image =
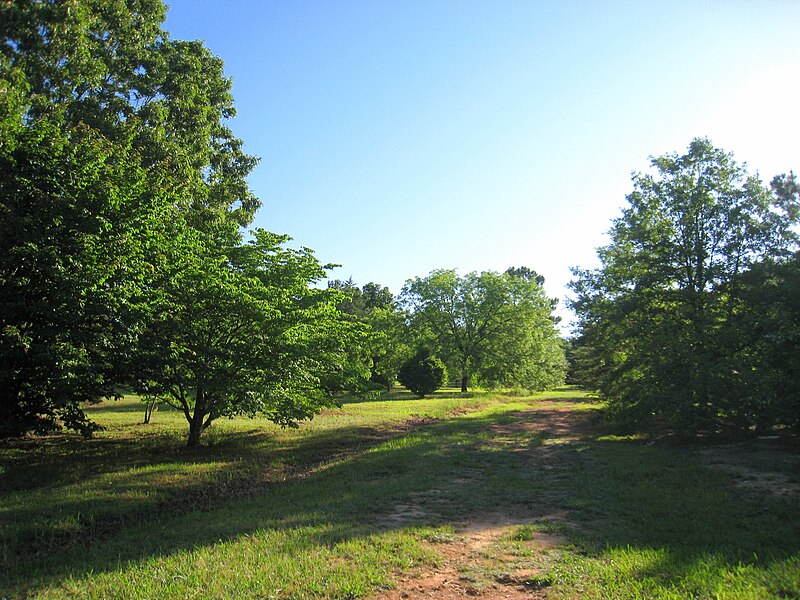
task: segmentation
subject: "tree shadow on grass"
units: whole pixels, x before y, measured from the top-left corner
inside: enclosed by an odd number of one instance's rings
[[[725,475],[703,466],[685,449],[655,448],[632,442],[598,442],[585,435],[570,436],[535,425],[546,421],[547,413],[541,409],[513,414],[523,426],[511,436],[507,416],[500,412],[465,415],[387,438],[384,432],[358,428],[315,433],[299,451],[297,446],[262,450],[264,460],[293,460],[308,467],[283,481],[273,481],[243,497],[231,499],[223,495],[198,511],[190,502],[186,512],[180,512],[181,495],[203,494],[203,490],[177,490],[172,513],[141,513],[141,519],[122,523],[116,535],[35,557],[17,566],[0,585],[22,592],[56,584],[68,577],[79,579],[106,572],[140,569],[147,558],[176,556],[188,551],[226,543],[238,544],[264,532],[303,532],[301,541],[285,551],[289,560],[313,545],[329,547],[347,540],[363,540],[390,530],[422,525],[456,524],[483,517],[488,510],[528,519],[562,511],[567,521],[577,526],[573,538],[586,554],[600,557],[612,547],[655,548],[666,550],[662,558],[639,571],[634,577],[683,577],[712,555],[732,569],[744,561],[767,567],[797,554],[800,549],[800,519],[783,499],[758,496],[731,487]],[[402,505],[419,507],[413,519],[391,519]],[[248,435],[242,435],[239,451],[247,451]],[[335,461],[324,459],[347,448]]]
[[[739,487],[730,475],[713,468],[698,458],[697,449],[690,446],[660,447],[622,438],[612,441],[582,441],[561,447],[558,452],[568,468],[559,482],[564,507],[577,527],[573,538],[592,573],[591,577],[602,586],[615,586],[624,581],[623,591],[614,592],[618,597],[657,596],[666,590],[678,597],[711,597],[726,589],[732,597],[763,597],[765,584],[776,597],[783,597],[781,577],[794,568],[795,594],[800,593],[800,518],[796,510],[797,497],[759,492]],[[738,580],[745,582],[739,593],[730,591]]]
[[[402,387],[396,387],[389,391],[382,391],[377,398],[351,396],[347,395],[339,398],[343,405],[380,401],[407,401],[420,400],[420,398],[410,391]],[[486,392],[476,391],[461,392],[459,388],[447,387],[449,388],[442,388],[426,396],[424,400],[450,398],[467,399],[475,397]]]
[[[276,436],[257,428],[226,435],[224,443],[188,448],[173,434],[156,434],[147,439],[95,439],[86,441],[68,437],[40,439],[37,447],[8,453],[0,479],[0,572],[47,555],[60,554],[71,546],[97,542],[123,529],[189,511],[209,510],[228,501],[263,492],[286,479],[310,472],[333,459],[363,451],[400,432],[384,428],[355,426],[328,430],[292,439]]]

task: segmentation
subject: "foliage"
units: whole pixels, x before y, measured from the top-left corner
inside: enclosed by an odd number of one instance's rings
[[[398,376],[400,383],[420,398],[423,398],[440,388],[446,382],[446,368],[443,362],[431,353],[429,348],[421,348],[401,365]]]
[[[242,152],[242,142],[233,136],[225,121],[235,115],[230,80],[223,75],[222,62],[198,41],[174,41],[161,27],[167,8],[160,0],[137,0],[129,3],[116,0],[87,0],[82,2],[60,3],[31,1],[6,3],[0,8],[4,25],[2,51],[9,70],[24,79],[26,92],[25,121],[29,123],[60,110],[69,125],[85,124],[113,143],[129,143],[138,150],[142,166],[170,174],[176,201],[192,213],[192,226],[231,235],[231,224],[247,225],[259,205],[244,181],[256,160]]]
[[[611,243],[598,250],[601,268],[576,272],[572,287],[576,295],[573,306],[580,319],[573,357],[583,372],[580,380],[602,393],[619,416],[634,423],[655,415],[683,432],[747,427],[758,410],[751,402],[752,398],[737,381],[750,367],[743,355],[746,346],[739,323],[742,312],[752,312],[753,305],[742,298],[742,281],[747,271],[769,257],[781,262],[797,244],[792,227],[797,221],[798,205],[795,197],[776,197],[724,151],[714,148],[708,140],[695,139],[685,155],[672,154],[652,159],[655,174],[635,174],[628,205],[610,230]]]
[[[95,429],[85,416],[81,403],[113,394],[124,376],[116,367],[135,347],[135,334],[142,329],[155,281],[163,278],[161,255],[175,253],[173,246],[191,250],[180,238],[186,228],[203,235],[202,246],[221,250],[238,244],[240,226],[248,224],[259,204],[247,187],[246,177],[257,161],[246,154],[225,123],[234,113],[229,80],[223,76],[222,62],[199,42],[173,42],[161,28],[166,9],[160,0],[59,2],[27,1],[0,4],[0,165],[2,254],[0,261],[0,383],[2,387],[2,435],[49,431],[62,424],[88,435]]]
[[[363,358],[370,366],[370,380],[373,386],[380,386],[390,392],[396,380],[401,363],[412,353],[405,324],[405,316],[398,308],[394,298],[388,288],[372,282],[366,284],[360,289],[351,279],[347,281],[335,280],[329,282],[329,287],[339,290],[344,294],[344,299],[338,305],[339,309],[367,327],[372,334],[364,338],[364,345],[360,348],[353,348],[352,352],[360,352]]]
[[[30,432],[47,433],[59,427],[59,422],[88,436],[97,428],[86,419],[80,404],[114,394],[119,375],[113,359],[115,346],[127,341],[127,330],[118,317],[145,273],[139,258],[158,228],[158,200],[148,196],[145,176],[131,149],[112,143],[87,126],[67,128],[58,114],[20,128],[0,146],[0,312],[0,437]]]
[[[775,426],[787,426],[800,434],[800,254],[795,254],[791,259],[780,261],[769,259],[755,265],[741,277],[739,286],[741,299],[739,309],[734,313],[730,327],[736,337],[730,361],[733,377],[725,392],[736,401],[739,427],[755,427],[755,431],[766,431]]]
[[[532,271],[524,269],[520,270],[511,269],[502,275],[494,272],[472,273],[460,278],[454,270],[436,270],[427,277],[407,281],[401,297],[411,316],[412,327],[420,338],[430,337],[437,345],[437,350],[453,372],[459,375],[462,392],[467,390],[471,380],[475,375],[486,385],[521,386],[531,389],[545,389],[562,384],[565,365],[564,353],[555,328],[556,321],[551,314],[556,302],[547,298],[541,285],[541,278]]]
[[[337,404],[322,382],[336,379],[356,368],[348,363],[348,348],[359,344],[364,328],[341,318],[335,304],[341,299],[335,291],[319,289],[311,285],[325,276],[325,267],[319,264],[309,249],[294,250],[283,247],[288,238],[257,229],[251,241],[234,249],[229,256],[201,255],[196,251],[174,258],[173,271],[158,286],[159,293],[152,316],[141,338],[130,369],[134,390],[144,396],[160,398],[182,411],[189,425],[188,445],[197,446],[201,435],[216,419],[242,414],[253,416],[259,413],[284,426],[296,426],[296,421],[309,418],[323,407]]]
[[[543,276],[539,274],[535,271],[525,266],[520,267],[511,267],[506,270],[504,274],[524,279],[530,281],[535,281],[538,285],[543,286],[545,281]]]
[[[367,283],[360,289],[351,278],[346,281],[336,279],[328,282],[328,287],[343,292],[343,297],[337,307],[343,312],[361,318],[367,317],[372,311],[380,309],[387,310],[395,307],[394,299],[389,289],[373,282]]]

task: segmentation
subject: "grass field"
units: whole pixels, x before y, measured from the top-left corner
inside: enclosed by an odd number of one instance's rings
[[[430,593],[443,598],[468,596],[582,598],[800,598],[800,460],[797,453],[768,442],[720,446],[678,446],[634,436],[617,438],[597,422],[598,405],[575,390],[565,389],[526,398],[479,393],[464,396],[450,389],[420,401],[401,391],[379,401],[350,402],[294,430],[282,430],[262,420],[238,419],[216,423],[205,435],[202,448],[184,448],[185,423],[181,414],[161,409],[149,425],[141,425],[143,407],[134,397],[89,408],[92,417],[108,428],[92,441],[62,436],[8,443],[0,447],[0,597],[209,598],[225,597],[302,598],[410,597]]]

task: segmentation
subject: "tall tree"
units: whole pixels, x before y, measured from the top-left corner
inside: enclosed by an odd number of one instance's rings
[[[401,297],[416,328],[428,330],[437,340],[440,354],[458,375],[462,392],[466,392],[473,377],[478,376],[486,384],[519,385],[535,389],[542,389],[562,383],[565,366],[563,349],[557,341],[556,322],[552,315],[553,305],[536,279],[509,273],[500,274],[493,272],[471,273],[461,278],[454,270],[438,270],[425,277],[406,281]]]
[[[64,115],[66,127],[84,124],[111,141],[131,145],[137,150],[142,166],[172,175],[171,187],[177,187],[175,199],[192,212],[193,225],[225,227],[224,223],[248,225],[259,205],[244,180],[256,161],[242,151],[242,142],[234,136],[225,122],[235,115],[230,80],[223,75],[223,62],[198,41],[172,41],[161,27],[167,11],[161,0],[83,0],[79,2],[56,2],[25,0],[0,5],[0,21],[4,24],[0,49],[4,62],[4,80],[18,89],[24,81],[26,123],[59,111]]]
[[[258,206],[244,179],[255,164],[225,123],[234,113],[229,80],[223,76],[221,61],[198,42],[175,42],[161,28],[166,9],[160,0],[83,0],[79,2],[23,1],[0,3],[0,163],[2,254],[0,261],[0,378],[4,434],[51,429],[60,421],[89,435],[93,428],[82,413],[81,404],[109,394],[121,379],[114,356],[132,343],[131,334],[142,328],[122,320],[149,313],[130,304],[153,286],[164,247],[177,242],[181,229],[191,228],[203,236],[202,246],[223,250],[238,245],[241,226],[247,224]]]
[[[130,339],[124,320],[125,304],[147,275],[142,260],[149,244],[161,227],[158,200],[149,195],[145,172],[131,156],[131,150],[109,142],[88,126],[73,127],[66,136],[58,117],[37,120],[0,147],[0,351],[0,435],[18,435],[27,431],[46,432],[57,429],[59,421],[87,435],[96,429],[84,416],[79,403],[114,394],[119,377],[113,349]]]
[[[731,318],[738,309],[741,274],[767,257],[786,257],[798,241],[792,227],[798,217],[796,200],[776,198],[758,179],[705,139],[695,139],[685,155],[672,154],[652,159],[655,174],[634,174],[634,187],[622,216],[613,222],[610,244],[598,250],[601,268],[575,272],[578,278],[571,284],[576,296],[573,306],[580,318],[577,354],[593,374],[594,386],[608,398],[612,408],[634,420],[657,414],[681,429],[713,429],[732,417],[734,408],[725,406],[724,393],[729,370]]]

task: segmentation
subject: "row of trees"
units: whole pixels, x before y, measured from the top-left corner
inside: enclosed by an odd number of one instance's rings
[[[245,179],[256,163],[226,124],[235,112],[222,62],[201,43],[172,40],[162,28],[166,8],[160,0],[84,0],[80,2],[21,1],[0,3],[0,368],[0,436],[52,431],[63,425],[89,435],[98,427],[85,417],[83,405],[131,389],[152,403],[164,401],[184,412],[192,446],[218,417],[261,414],[289,426],[336,402],[337,391],[368,391],[374,384],[390,388],[402,363],[422,344],[435,349],[461,379],[464,390],[473,377],[485,383],[539,387],[558,380],[563,358],[550,314],[552,306],[532,272],[470,274],[463,278],[448,270],[409,282],[398,303],[386,289],[371,283],[355,293],[352,283],[319,288],[331,265],[321,265],[310,250],[287,248],[288,238],[261,230],[242,235],[259,206]]]
[[[463,277],[451,270],[434,271],[428,277],[409,280],[401,292],[401,300],[411,315],[411,327],[422,340],[435,349],[448,366],[448,371],[456,376],[462,392],[466,392],[472,380],[486,387],[518,386],[532,390],[542,390],[562,384],[566,366],[563,343],[557,334],[553,312],[557,302],[545,296],[542,277],[529,268],[512,268],[501,274],[493,272],[471,273]]]
[[[259,206],[245,179],[256,163],[225,123],[234,113],[229,81],[223,74],[222,63],[200,42],[173,41],[161,27],[166,12],[161,0],[56,2],[22,1],[0,5],[0,329],[0,435],[53,431],[62,424],[88,435],[97,427],[82,412],[84,403],[115,395],[124,388],[166,401],[183,410],[190,428],[189,444],[196,444],[203,430],[219,417],[240,413],[265,413],[276,422],[290,424],[335,401],[321,382],[332,382],[351,369],[346,349],[359,344],[364,328],[343,318],[336,307],[340,294],[314,286],[327,272],[308,249],[287,249],[285,237],[258,230],[246,241],[241,233]]]
[[[85,0],[78,2],[18,1],[0,5],[0,436],[51,431],[62,424],[88,435],[95,429],[81,406],[130,388],[148,399],[170,402],[186,415],[192,445],[216,418],[259,413],[288,426],[335,402],[335,393],[392,386],[404,362],[422,348],[429,349],[464,392],[473,384],[544,389],[562,381],[565,355],[539,275],[525,268],[465,275],[443,269],[408,281],[397,300],[380,285],[338,282],[324,290],[316,286],[328,273],[309,250],[287,248],[288,238],[260,230],[242,235],[259,206],[245,179],[256,163],[226,124],[236,112],[221,61],[199,42],[173,41],[162,28],[166,8],[160,0]],[[769,188],[707,140],[694,140],[686,154],[653,158],[654,174],[636,174],[628,206],[610,230],[610,243],[599,250],[600,268],[575,272],[573,307],[580,317],[573,352],[575,379],[601,392],[617,415],[636,423],[655,418],[684,431],[761,430],[782,426],[800,428],[800,347],[798,227],[800,200],[794,175],[776,177]]]
[[[618,417],[633,424],[656,423],[688,433],[762,431],[779,426],[800,428],[800,262],[797,229],[800,207],[797,181],[793,175],[776,177],[769,188],[726,153],[704,139],[695,139],[685,155],[672,154],[652,159],[653,174],[635,174],[627,206],[611,226],[609,244],[599,249],[600,268],[575,271],[573,308],[580,318],[572,355],[574,376],[582,384],[600,391]]]
[[[390,388],[405,361],[423,347],[444,363],[453,383],[465,393],[472,383],[491,388],[515,386],[532,390],[548,389],[563,383],[566,366],[563,341],[556,330],[558,319],[552,315],[557,301],[546,297],[543,287],[544,279],[528,267],[512,268],[502,273],[488,271],[461,276],[454,270],[435,270],[427,276],[408,280],[396,300],[387,289],[371,282],[360,289],[352,282],[331,281],[331,287],[346,292],[347,298],[339,308],[367,326],[375,333],[367,353],[371,366],[371,381]]]

